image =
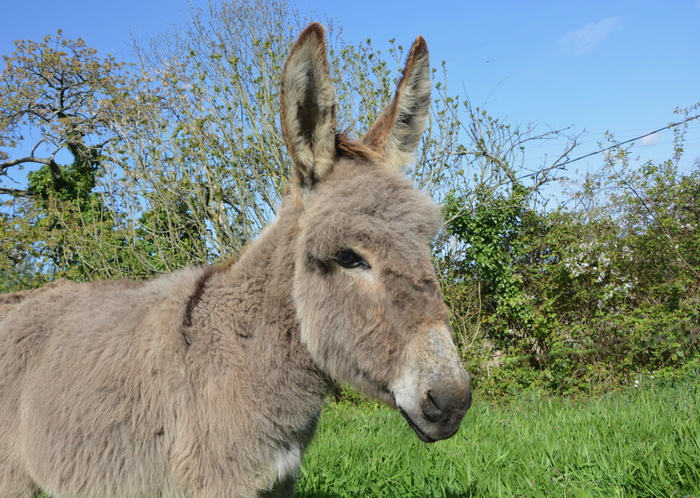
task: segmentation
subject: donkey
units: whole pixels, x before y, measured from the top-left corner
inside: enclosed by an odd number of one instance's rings
[[[430,244],[440,226],[438,207],[400,172],[416,148],[425,125],[431,89],[427,45],[421,37],[414,42],[395,96],[362,140],[354,141],[336,130],[336,100],[329,72],[324,27],[314,22],[303,31],[290,52],[281,80],[281,121],[283,136],[294,164],[278,217],[234,263],[183,270],[139,283],[126,280],[83,284],[64,282],[41,291],[5,297],[6,312],[0,326],[0,497],[31,497],[40,489],[56,497],[240,497],[293,495],[302,456],[315,431],[324,400],[336,381],[347,382],[362,392],[398,409],[421,440],[431,442],[453,436],[471,402],[470,378],[462,366],[451,337],[449,318],[431,261]]]

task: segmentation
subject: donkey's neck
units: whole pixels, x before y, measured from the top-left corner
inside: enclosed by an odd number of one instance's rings
[[[298,436],[305,438],[304,432],[314,429],[307,424],[314,424],[330,387],[329,380],[317,367],[302,344],[292,294],[295,254],[295,237],[298,230],[292,208],[283,208],[278,220],[265,231],[241,256],[239,261],[222,271],[212,273],[204,284],[200,301],[193,313],[192,334],[215,334],[217,339],[207,338],[207,342],[220,341],[241,354],[241,363],[248,369],[247,386],[263,413],[274,413],[274,424],[294,428],[301,432]]]

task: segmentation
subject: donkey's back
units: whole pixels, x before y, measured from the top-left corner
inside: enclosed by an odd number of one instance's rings
[[[59,279],[44,286],[36,289],[32,289],[4,294],[0,294],[0,322],[14,309],[22,302],[44,293],[59,286],[68,286],[73,285],[73,282],[65,279]]]
[[[4,315],[0,322],[0,415],[4,428],[0,435],[0,497],[29,496],[33,481],[39,480],[45,489],[69,489],[79,496],[156,496],[168,489],[167,460],[172,444],[172,434],[166,433],[163,427],[173,427],[173,412],[181,392],[183,359],[186,343],[181,331],[184,309],[204,269],[190,269],[144,283],[123,280],[82,284],[61,281],[38,290],[5,295],[1,304]],[[90,488],[88,481],[101,483],[101,489]]]

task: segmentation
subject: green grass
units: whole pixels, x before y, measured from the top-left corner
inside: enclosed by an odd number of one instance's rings
[[[700,497],[700,389],[697,378],[674,384],[644,383],[640,386],[594,399],[551,398],[533,394],[496,404],[476,400],[457,434],[449,440],[428,445],[420,442],[397,412],[374,405],[329,404],[322,417],[318,434],[305,457],[297,490],[298,497],[393,496],[429,497],[514,496],[633,497]]]

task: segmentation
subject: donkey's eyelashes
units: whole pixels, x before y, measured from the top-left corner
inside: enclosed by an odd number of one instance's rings
[[[370,269],[371,267],[368,262],[354,251],[350,249],[341,249],[335,255],[334,259],[338,264],[344,268],[349,269],[361,268],[362,269]]]

